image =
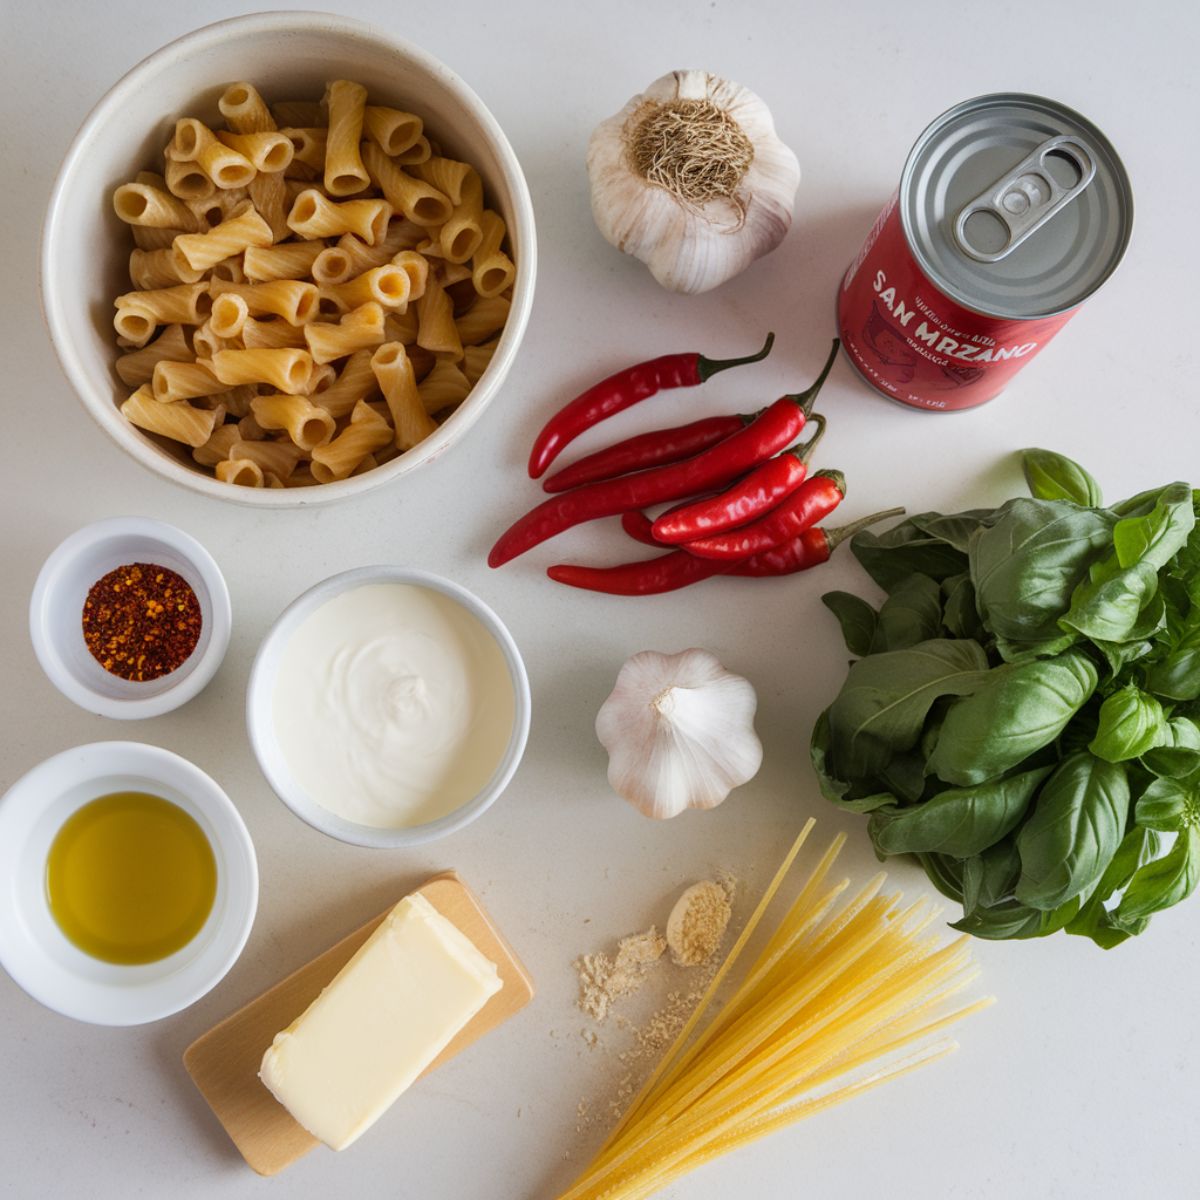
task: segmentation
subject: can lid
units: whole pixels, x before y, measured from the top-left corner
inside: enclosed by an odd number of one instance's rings
[[[924,272],[939,289],[969,309],[1004,318],[1039,318],[1074,308],[1099,287],[1115,269],[1128,245],[1133,219],[1132,193],[1123,164],[1105,136],[1085,118],[1059,103],[1032,95],[996,94],[968,100],[940,116],[920,136],[906,162],[900,189],[901,217],[908,240]]]

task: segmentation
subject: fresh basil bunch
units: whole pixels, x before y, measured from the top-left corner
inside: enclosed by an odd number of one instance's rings
[[[964,907],[956,928],[991,939],[1039,937],[1064,929],[1109,948],[1144,930],[1151,915],[1188,897],[1200,878],[1200,492],[1177,482],[1105,508],[1095,479],[1079,465],[1046,450],[1029,450],[1023,461],[1033,498],[1017,498],[993,510],[919,514],[881,534],[864,530],[851,543],[858,561],[889,595],[878,611],[858,596],[836,591],[824,597],[857,661],[813,732],[811,754],[825,797],[844,808],[869,815],[869,832],[879,856],[914,854],[939,889]]]

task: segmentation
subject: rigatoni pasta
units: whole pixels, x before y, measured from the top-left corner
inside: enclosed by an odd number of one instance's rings
[[[286,98],[270,105],[248,81],[229,84],[217,103],[226,128],[187,115],[176,121],[161,173],[143,171],[113,193],[113,208],[131,231],[130,290],[115,299],[114,325],[125,352],[116,359],[117,376],[133,393],[120,405],[125,417],[225,483],[256,487],[303,487],[350,478],[374,469],[429,438],[486,371],[508,313],[514,270],[503,219],[487,205],[481,178],[471,165],[446,156],[430,142],[419,114],[370,102],[365,89],[348,80],[330,82],[323,103]]]

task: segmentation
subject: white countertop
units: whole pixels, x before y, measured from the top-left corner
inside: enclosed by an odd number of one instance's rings
[[[43,208],[63,151],[91,105],[135,61],[199,23],[247,10],[238,3],[112,0],[99,6],[5,5],[5,68],[0,78],[6,188],[1,212],[5,413],[0,646],[0,790],[52,752],[86,741],[131,737],[174,749],[214,775],[241,809],[258,849],[262,882],[259,916],[244,956],[215,991],[185,1013],[128,1031],[85,1026],[46,1011],[0,974],[0,1195],[207,1198],[363,1196],[495,1200],[553,1196],[590,1155],[605,1125],[576,1130],[579,1101],[602,1105],[616,1071],[613,1054],[585,1046],[571,960],[664,916],[677,889],[724,866],[757,891],[806,816],[818,817],[818,841],[847,830],[846,866],[861,880],[876,869],[863,821],[823,802],[807,763],[808,730],[843,678],[846,656],[819,594],[832,587],[868,590],[847,550],[818,574],[762,583],[714,581],[673,597],[629,601],[561,589],[541,574],[555,560],[615,561],[625,544],[614,529],[583,528],[495,573],[482,560],[496,533],[540,496],[522,468],[533,429],[564,400],[612,369],[677,348],[739,354],[774,327],[780,342],[769,364],[655,401],[585,443],[680,421],[686,413],[743,410],[810,381],[829,347],[835,284],[897,180],[908,146],[929,120],[964,97],[1000,89],[1044,93],[1076,107],[1105,129],[1129,166],[1139,216],[1124,267],[996,403],[957,418],[913,413],[876,397],[840,362],[821,399],[831,427],[818,459],[848,476],[847,519],[895,504],[945,510],[996,503],[1022,489],[1013,450],[1032,444],[1066,451],[1089,467],[1112,498],[1176,478],[1200,480],[1194,317],[1198,10],[1177,1],[948,7],[934,4],[646,3],[559,6],[462,0],[453,8],[365,1],[337,7],[407,36],[456,68],[494,111],[526,169],[537,212],[541,268],[532,320],[513,375],[466,442],[401,484],[341,506],[262,514],[197,498],[140,470],[89,422],[58,369],[36,305],[36,259]],[[996,1007],[960,1028],[962,1050],[952,1059],[718,1162],[675,1188],[677,1197],[972,1198],[1185,1195],[1194,1186],[1200,898],[1192,899],[1110,954],[1076,938],[976,945]],[[336,570],[382,561],[421,565],[473,588],[508,622],[530,668],[535,720],[524,763],[505,796],[471,828],[418,851],[389,853],[339,845],[299,822],[268,790],[245,743],[243,697],[249,662],[269,622],[299,591]],[[184,1073],[179,1056],[194,1037],[436,870],[453,867],[476,889],[533,973],[539,996],[520,1016],[413,1090],[378,1128],[342,1157],[320,1149],[272,1182],[248,1170]],[[713,294],[670,296],[601,239],[590,220],[583,156],[589,130],[660,73],[698,65],[746,83],[765,97],[804,170],[796,225],[780,250]],[[183,710],[129,727],[85,714],[58,695],[38,669],[26,633],[28,593],[45,554],[84,521],[123,512],[160,516],[198,536],[225,569],[235,605],[233,645],[214,683]],[[653,825],[610,793],[592,719],[627,654],[705,645],[759,688],[764,770],[718,810]],[[891,877],[913,895],[931,891],[918,868],[893,862]]]

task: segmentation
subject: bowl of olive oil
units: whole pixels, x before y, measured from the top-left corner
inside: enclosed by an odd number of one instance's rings
[[[0,801],[0,877],[9,881],[8,897],[0,903],[0,963],[24,990],[47,1006],[76,1019],[105,1025],[134,1025],[156,1020],[188,1006],[215,986],[235,962],[247,940],[257,907],[258,881],[254,848],[240,815],[223,790],[199,768],[166,750],[138,743],[108,742],[77,747],[46,760],[15,783]]]

